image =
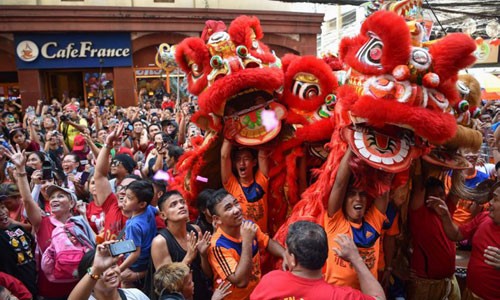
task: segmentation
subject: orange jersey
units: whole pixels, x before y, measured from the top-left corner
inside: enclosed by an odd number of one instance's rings
[[[215,288],[219,285],[218,281],[227,279],[227,277],[235,273],[237,266],[239,262],[242,249],[242,240],[234,238],[224,233],[219,226],[212,237],[210,247],[208,253],[208,257],[210,265],[214,273],[214,284]],[[247,287],[243,288],[239,288],[234,285],[230,288],[232,292],[223,299],[227,300],[235,299],[233,300],[249,299],[250,295],[259,282],[261,277],[260,256],[259,249],[266,249],[269,242],[269,236],[265,234],[259,228],[255,236],[252,247],[252,269]]]
[[[324,221],[324,226],[328,239],[328,247],[329,251],[326,264],[325,279],[328,283],[340,286],[349,286],[360,290],[360,286],[357,274],[351,265],[336,254],[333,248],[339,248],[339,245],[333,239],[340,234],[346,234],[354,239],[359,251],[360,255],[376,279],[380,244],[380,238],[379,238],[383,223],[386,218],[373,204],[365,215],[362,224],[357,224],[349,222],[344,215],[341,209],[334,214],[330,219],[325,212]]]
[[[268,221],[268,205],[267,201],[268,183],[268,179],[258,170],[255,175],[255,179],[256,183],[260,185],[264,191],[263,197],[259,200],[255,202],[248,202],[246,198],[242,188],[236,177],[232,173],[226,185],[224,183],[224,188],[233,196],[237,199],[241,206],[244,214],[245,218],[250,220],[256,223],[260,227],[263,232],[268,232],[267,219]]]
[[[382,232],[380,239],[380,249],[379,253],[378,270],[384,270],[386,266],[385,265],[384,241],[384,237],[387,236],[396,236],[400,234],[399,221],[399,210],[396,214],[392,223],[388,229],[383,229]]]

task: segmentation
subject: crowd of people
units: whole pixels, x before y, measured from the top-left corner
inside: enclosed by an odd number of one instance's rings
[[[350,164],[353,154],[348,150],[341,162],[329,197],[323,224],[301,221],[291,224],[284,245],[269,237],[267,200],[269,151],[235,147],[227,138],[221,143],[221,189],[201,191],[196,200],[198,216],[193,216],[181,192],[169,186],[177,174],[176,165],[182,154],[203,144],[204,132],[189,120],[198,107],[195,98],[175,99],[165,94],[143,100],[137,107],[120,108],[114,105],[112,99],[90,100],[85,103],[74,98],[43,100],[23,111],[20,105],[5,102],[2,115],[0,194],[0,296],[9,299],[328,299],[498,299],[500,276],[500,184],[493,185],[489,202],[481,204],[470,199],[459,199],[453,192],[451,171],[444,178],[434,175],[428,163],[417,160],[413,166],[418,176],[411,179],[412,193],[409,200],[394,193],[387,193],[370,202],[364,190],[354,186]],[[460,150],[474,168],[464,170],[466,187],[473,189],[486,180],[496,180],[500,174],[500,102],[486,102],[475,127],[485,136],[482,151]],[[457,247],[471,252],[465,289],[460,287],[455,276]],[[263,263],[272,257],[282,261],[282,270],[267,271]],[[384,180],[392,181],[390,173]]]

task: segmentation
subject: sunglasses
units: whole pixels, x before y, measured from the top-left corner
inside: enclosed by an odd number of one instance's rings
[[[122,164],[122,162],[117,160],[113,160],[111,163],[112,168],[113,167],[116,167]]]

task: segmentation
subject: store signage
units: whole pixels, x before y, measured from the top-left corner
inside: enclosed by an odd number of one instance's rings
[[[135,71],[136,78],[157,78],[162,76],[163,70],[158,68],[136,68]]]
[[[130,35],[129,33],[73,33],[69,34],[15,34],[16,56],[16,62],[18,69],[39,69],[72,68],[107,67],[132,66],[132,53]]]

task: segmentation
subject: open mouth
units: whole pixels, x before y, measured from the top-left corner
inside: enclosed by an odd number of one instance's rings
[[[109,284],[113,284],[118,283],[118,276],[115,275],[115,276],[108,277],[106,280],[107,283]]]
[[[281,130],[281,120],[286,116],[286,108],[282,105],[276,102],[272,94],[262,90],[252,89],[248,89],[234,95],[226,102],[224,113],[226,132],[234,132],[235,136],[229,137],[241,145],[250,146],[260,145],[270,141],[278,135]],[[266,129],[265,123],[267,121],[263,119],[262,115],[265,110],[269,111],[273,111],[276,118],[276,126]]]
[[[4,214],[0,216],[0,224],[4,227],[8,225],[9,225],[10,222],[9,219],[8,215]]]
[[[368,164],[373,167],[387,172],[394,173],[400,172],[406,170],[410,165],[413,159],[417,157],[420,152],[415,146],[415,140],[412,132],[408,130],[403,130],[396,126],[387,125],[382,129],[375,129],[368,127],[359,126],[349,127],[345,127],[342,132],[344,138],[349,144],[354,153]]]
[[[363,205],[359,204],[355,204],[353,207],[353,209],[357,211],[361,211],[363,209]]]

